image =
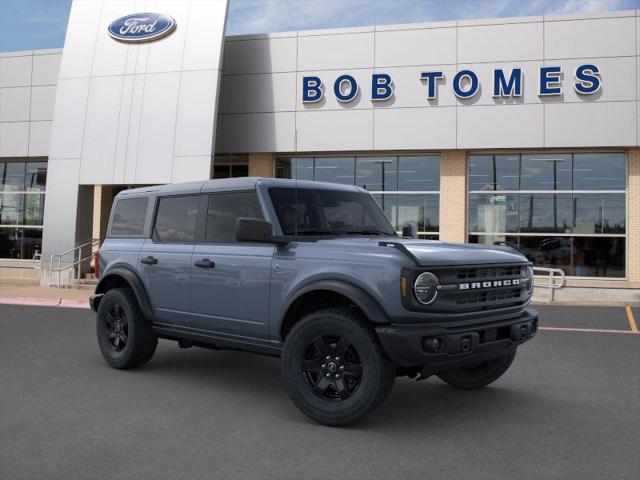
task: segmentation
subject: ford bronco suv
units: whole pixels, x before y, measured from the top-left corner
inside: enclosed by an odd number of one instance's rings
[[[533,271],[527,259],[514,248],[441,243],[398,236],[372,196],[360,187],[294,180],[239,178],[131,189],[119,193],[114,202],[107,235],[95,263],[101,278],[90,303],[97,316],[97,340],[103,356],[111,366],[122,369],[140,366],[152,359],[159,339],[176,340],[180,346],[243,350],[281,357],[282,381],[293,403],[309,417],[321,423],[334,426],[350,424],[384,402],[398,375],[422,380],[434,375],[456,388],[476,389],[494,382],[510,368],[518,346],[537,333],[537,312],[527,308],[533,290]]]

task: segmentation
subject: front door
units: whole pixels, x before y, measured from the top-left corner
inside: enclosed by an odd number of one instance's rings
[[[147,239],[139,253],[138,260],[144,283],[150,298],[156,321],[163,324],[188,326],[190,317],[189,313],[191,260],[194,248],[199,207],[201,195],[164,196],[158,199],[157,211],[151,240]]]
[[[193,327],[237,338],[238,337],[268,339],[268,310],[272,259],[275,247],[269,244],[237,243],[235,239],[235,228],[236,220],[241,217],[256,218],[264,218],[255,191],[249,192],[229,192],[209,195],[204,242],[195,246],[191,260],[191,315]]]

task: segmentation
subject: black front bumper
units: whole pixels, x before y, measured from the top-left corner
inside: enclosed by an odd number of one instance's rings
[[[377,327],[376,332],[387,354],[398,367],[411,367],[422,366],[426,367],[423,375],[489,360],[512,352],[521,344],[532,338],[536,333],[538,325],[538,313],[532,309],[527,309],[515,318],[494,320],[484,319],[479,323],[471,325],[406,325],[394,324]]]

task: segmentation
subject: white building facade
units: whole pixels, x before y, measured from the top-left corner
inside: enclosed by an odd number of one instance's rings
[[[598,299],[605,291],[633,301],[640,295],[640,77],[640,11],[627,11],[593,14],[416,24],[224,37],[227,1],[90,2],[79,0],[73,2],[64,50],[0,54],[0,176],[4,175],[0,212],[0,252],[4,275],[12,274],[38,250],[45,260],[90,238],[103,236],[112,198],[118,190],[132,186],[247,175],[301,178],[356,184],[370,189],[398,230],[410,224],[420,237],[450,241],[511,244],[523,250],[537,265],[563,269],[569,277],[567,292],[577,298]],[[175,20],[167,35],[150,41],[126,43],[111,36],[108,28],[119,18],[151,11]],[[45,213],[34,213],[42,203]]]

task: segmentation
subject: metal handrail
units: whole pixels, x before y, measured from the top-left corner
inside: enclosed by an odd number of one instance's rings
[[[543,267],[533,267],[534,272],[534,276],[538,272],[547,274],[548,283],[541,283],[534,281],[534,287],[548,288],[548,294],[547,303],[552,303],[554,296],[554,290],[564,287],[566,280],[564,271],[560,269],[549,268]],[[558,279],[558,283],[555,282],[556,278]]]
[[[94,251],[93,247],[99,244],[99,239],[92,239],[77,245],[73,248],[61,253],[51,255],[50,259],[48,284],[51,285],[51,276],[52,272],[57,272],[57,287],[60,288],[61,284],[61,272],[65,271],[76,266],[77,264],[77,279],[80,280],[82,273],[82,263],[93,258],[96,252]],[[63,267],[62,264],[62,258],[65,256],[73,253],[75,259],[76,255],[76,251],[78,259]],[[92,247],[89,255],[82,257],[82,249],[88,246]],[[55,258],[57,261],[57,268],[53,268]]]
[[[36,269],[41,269],[42,254],[37,252],[33,255],[32,260],[33,268]]]

